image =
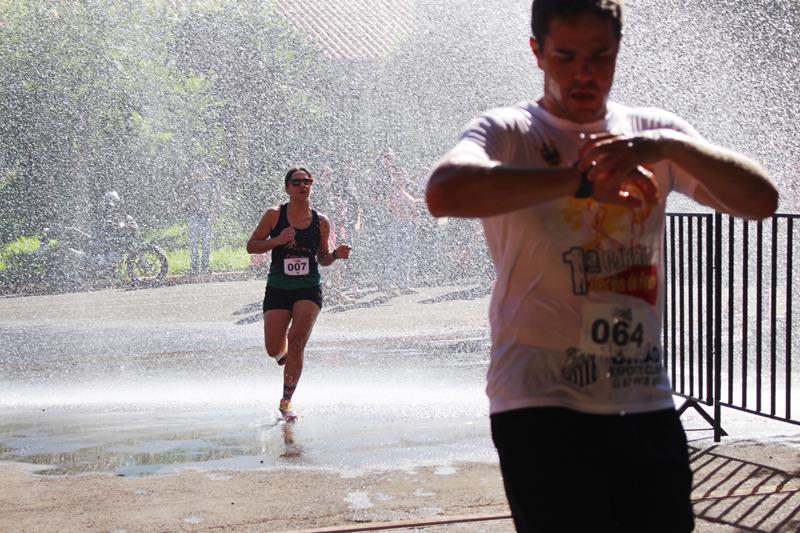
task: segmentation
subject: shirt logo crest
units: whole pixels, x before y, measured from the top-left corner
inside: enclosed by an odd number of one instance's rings
[[[544,161],[549,165],[555,167],[559,166],[561,163],[561,157],[555,144],[552,140],[542,142],[540,149],[540,153]]]

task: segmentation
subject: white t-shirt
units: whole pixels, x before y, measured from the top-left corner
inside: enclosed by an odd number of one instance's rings
[[[646,412],[673,407],[671,388],[663,368],[661,338],[663,299],[663,243],[666,195],[672,190],[693,196],[697,181],[668,160],[649,166],[659,185],[660,203],[634,209],[567,197],[481,220],[497,274],[490,305],[492,350],[487,387],[491,414],[532,406],[560,406],[590,413]],[[665,111],[649,108],[632,108],[610,103],[605,119],[589,124],[576,124],[552,115],[533,102],[524,102],[512,107],[491,110],[469,123],[451,154],[469,154],[505,164],[537,168],[573,166],[587,134],[605,132],[632,134],[646,130],[668,128],[701,138],[688,123]]]

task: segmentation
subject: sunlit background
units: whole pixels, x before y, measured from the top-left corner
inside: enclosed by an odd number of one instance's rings
[[[358,298],[350,308],[327,307],[308,349],[313,363],[298,393],[305,418],[293,437],[276,431],[271,418],[281,377],[263,356],[260,304],[264,281],[228,288],[168,287],[151,292],[111,290],[5,300],[0,323],[0,456],[50,465],[54,472],[114,469],[134,473],[157,471],[159,463],[276,464],[302,456],[311,465],[492,459],[482,385],[489,352],[485,310],[492,273],[478,221],[434,220],[419,202],[414,247],[402,255],[395,245],[390,202],[397,175],[419,200],[431,167],[454,143],[463,125],[482,110],[540,96],[541,78],[529,49],[529,0],[336,0],[94,0],[90,1],[0,0],[0,288],[7,296],[73,289],[44,281],[49,274],[39,252],[49,245],[44,228],[69,225],[90,233],[101,223],[104,193],[118,191],[124,211],[139,222],[142,241],[158,245],[168,260],[170,277],[183,277],[189,267],[187,232],[193,177],[198,170],[209,175],[222,196],[214,226],[212,272],[258,272],[243,247],[264,209],[285,201],[283,177],[288,167],[302,163],[316,176],[314,205],[348,230],[355,252],[346,267],[326,273],[326,291],[346,281]],[[800,5],[794,0],[714,1],[628,0],[623,45],[612,98],[625,104],[662,107],[689,120],[706,138],[757,158],[779,183],[782,213],[800,211],[800,116]],[[410,283],[421,293],[385,292],[396,264],[412,264]],[[670,210],[702,210],[684,199],[672,197]]]

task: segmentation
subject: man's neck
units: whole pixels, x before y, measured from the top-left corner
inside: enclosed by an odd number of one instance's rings
[[[567,111],[564,107],[559,105],[555,100],[546,98],[544,95],[536,103],[551,115],[557,118],[578,124],[590,124],[602,120],[607,116],[608,110],[608,101],[604,102],[603,107],[594,114],[585,116],[577,117]]]

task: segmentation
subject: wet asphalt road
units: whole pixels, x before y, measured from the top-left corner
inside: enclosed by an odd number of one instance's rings
[[[135,291],[116,290],[0,299],[0,460],[28,462],[52,473],[106,471],[127,475],[157,474],[187,465],[228,468],[308,467],[349,471],[495,460],[488,432],[488,404],[482,391],[488,356],[487,320],[488,284],[484,282],[389,292],[374,290],[351,292],[346,299],[329,298],[307,349],[305,370],[294,403],[301,417],[295,424],[278,423],[276,407],[281,390],[281,370],[264,356],[261,314],[262,280],[184,285]]]

